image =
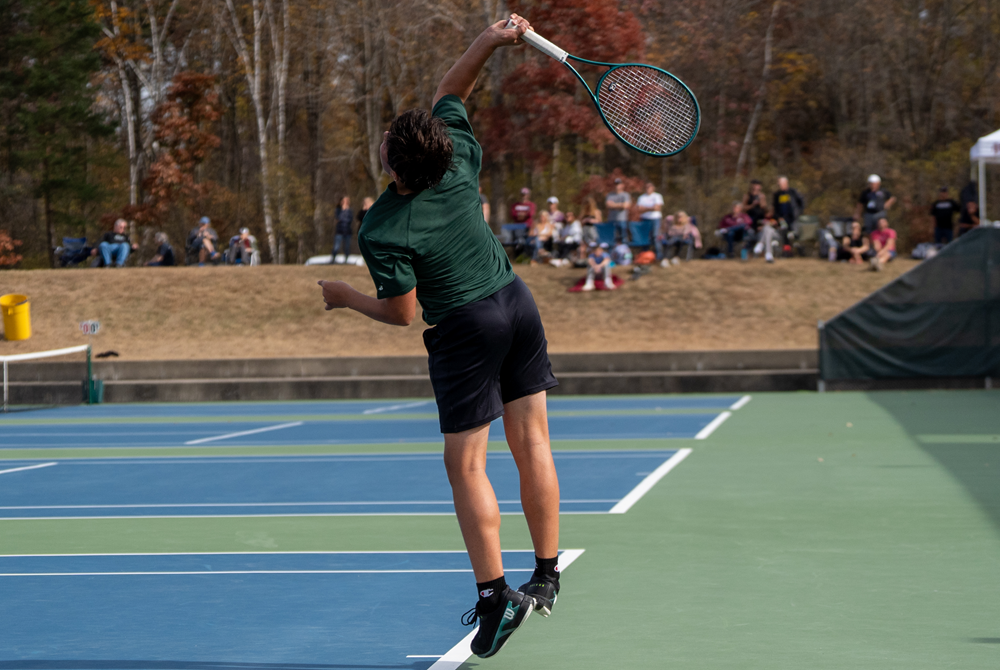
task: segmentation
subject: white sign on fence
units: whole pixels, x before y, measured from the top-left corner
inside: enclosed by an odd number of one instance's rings
[[[96,335],[100,329],[100,322],[96,320],[87,320],[89,321],[84,321],[79,324],[79,328],[82,333],[86,335]]]

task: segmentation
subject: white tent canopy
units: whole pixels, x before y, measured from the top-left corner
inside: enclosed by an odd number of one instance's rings
[[[986,173],[985,166],[989,163],[1000,163],[1000,129],[990,134],[980,138],[970,151],[970,160],[974,163],[978,163],[979,213],[983,224],[987,224],[986,205],[986,186],[985,181]]]

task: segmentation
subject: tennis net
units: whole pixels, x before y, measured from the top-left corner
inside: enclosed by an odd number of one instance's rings
[[[19,391],[24,390],[18,404],[60,404],[60,400],[67,397],[75,397],[89,403],[94,402],[95,392],[91,361],[91,345],[80,345],[72,347],[38,352],[0,356],[3,369],[3,395],[2,412],[7,413],[11,405],[11,383],[17,383]],[[85,352],[85,361],[79,359],[61,362],[55,365],[45,359],[69,356]],[[69,395],[58,393],[59,386],[71,388],[82,381],[82,397],[70,391]],[[46,361],[46,365],[38,364],[39,361]]]

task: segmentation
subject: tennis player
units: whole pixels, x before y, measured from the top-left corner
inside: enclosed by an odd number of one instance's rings
[[[543,327],[531,293],[513,271],[504,250],[483,219],[478,190],[482,151],[476,140],[464,106],[486,61],[498,47],[519,44],[529,22],[512,14],[512,28],[503,20],[485,29],[439,83],[430,114],[420,109],[407,111],[394,119],[379,148],[383,169],[393,180],[365,217],[359,233],[360,247],[378,292],[373,299],[341,281],[321,281],[326,309],[350,308],[386,324],[405,326],[413,321],[418,300],[430,327],[423,334],[445,444],[444,457],[458,519],[477,582],[479,601],[463,618],[465,625],[480,624],[470,648],[478,657],[492,657],[535,608],[548,617],[559,590],[558,560],[559,488],[549,443],[545,392],[558,384],[551,371]],[[502,416],[508,444],[519,471],[521,500],[534,547],[536,564],[531,580],[515,591],[505,582],[499,533],[501,520],[497,499],[485,471],[489,422]]]

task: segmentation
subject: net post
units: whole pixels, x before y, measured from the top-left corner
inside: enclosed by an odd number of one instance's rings
[[[824,358],[825,332],[825,325],[823,320],[818,320],[818,338],[819,342],[818,351],[818,376],[817,391],[820,393],[825,393],[825,388],[824,367],[823,362]]]
[[[87,376],[86,380],[87,398],[87,405],[93,404],[94,389],[91,354],[92,350],[91,345],[88,344],[86,350]]]
[[[3,412],[7,414],[8,408],[8,363],[5,359],[3,362]]]

